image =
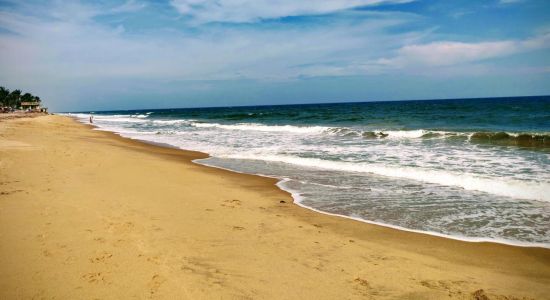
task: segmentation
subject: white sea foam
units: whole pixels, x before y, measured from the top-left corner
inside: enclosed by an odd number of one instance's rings
[[[210,123],[192,122],[191,125],[195,127],[204,128],[218,128],[226,130],[256,131],[271,132],[284,132],[293,133],[316,134],[324,133],[341,135],[354,134],[359,135],[363,132],[358,129],[342,127],[312,126],[275,125],[269,125],[250,123],[228,124]],[[374,132],[379,132],[388,135],[389,138],[418,138],[429,132],[425,130],[404,130],[394,131],[374,130]]]
[[[304,134],[323,134],[349,136],[347,135],[360,136],[367,132],[374,133],[378,138],[391,139],[416,139],[425,137],[431,134],[435,137],[462,136],[470,138],[475,132],[460,132],[429,130],[422,129],[410,130],[397,130],[375,129],[364,130],[360,128],[352,127],[305,126],[283,125],[269,125],[253,123],[222,124],[218,123],[204,122],[188,119],[148,120],[152,112],[148,112],[144,114],[136,114],[132,115],[128,114],[104,115],[76,113],[68,113],[63,115],[74,117],[82,121],[87,121],[90,115],[93,115],[96,121],[102,121],[120,123],[141,123],[149,121],[158,124],[170,125],[171,124],[186,124],[198,128],[215,128],[225,130],[266,132]],[[550,135],[550,132],[544,132],[532,133],[526,132],[520,134],[543,135]],[[521,133],[507,132],[511,136],[517,136]]]
[[[176,119],[172,120],[150,120],[153,123],[166,125],[175,124],[186,124],[198,128],[215,128],[225,130],[268,132],[280,133],[311,134],[355,135],[360,136],[364,131],[358,128],[318,126],[304,126],[282,125],[268,125],[251,123],[226,124],[203,122],[199,122],[195,120],[183,119]],[[369,132],[376,132],[382,137],[393,139],[411,139],[423,137],[425,135],[431,133],[442,134],[440,135],[457,134],[449,132],[421,130],[385,130],[369,130]],[[95,121],[101,121],[121,123],[127,122],[130,123],[141,123],[149,120],[141,120],[148,119],[150,112],[145,114],[127,115],[120,114],[114,115],[94,115]],[[64,114],[70,116],[83,120],[87,120],[91,114],[74,113]]]
[[[135,114],[137,115],[133,115],[130,117],[137,118],[147,118],[148,116],[148,114]]]
[[[398,131],[382,131],[383,133],[388,134],[388,138],[419,138],[428,133],[428,131],[422,130],[400,130]]]
[[[79,120],[88,118],[91,114],[75,113],[65,113],[60,115],[63,115],[76,118],[79,119]]]
[[[367,220],[360,217],[326,212],[304,204],[303,202],[303,198],[299,191],[294,190],[285,185],[291,180],[287,178],[282,178],[276,185],[281,189],[290,193],[296,204],[304,208],[320,213],[328,215],[340,217],[366,223],[390,228],[405,231],[441,237],[457,240],[468,242],[473,242],[477,243],[482,242],[490,242],[525,247],[535,247],[550,248],[550,243],[525,242],[521,242],[513,240],[498,238],[471,237],[455,234],[456,235],[445,234],[433,231],[423,230],[417,230],[395,225],[377,221]],[[202,162],[203,161],[198,160],[199,163],[212,166]]]
[[[153,123],[158,124],[168,125],[175,124],[188,124],[191,122],[187,120],[183,120],[179,119],[181,120],[152,120]]]
[[[307,126],[299,127],[301,126],[283,125],[267,125],[250,123],[232,124],[230,125],[214,123],[204,123],[194,122],[190,124],[195,127],[204,128],[218,128],[228,130],[254,131],[271,132],[278,132],[301,133],[322,133],[330,127],[317,126],[305,127]]]
[[[314,126],[273,125],[268,125],[252,123],[224,124],[199,122],[191,120],[175,120],[170,122],[178,123],[179,122],[187,122],[191,125],[198,128],[217,128],[225,130],[253,131],[268,132],[281,132],[309,134],[321,134],[344,135],[351,135],[360,136],[365,132],[371,132],[375,133],[380,137],[392,139],[414,139],[423,137],[428,134],[435,134],[443,136],[454,135],[471,135],[472,133],[453,132],[426,130],[421,129],[415,130],[393,130],[375,129],[366,131],[361,129],[360,128],[342,127]]]
[[[534,182],[530,182],[512,179],[505,179],[485,178],[477,175],[469,174],[456,174],[451,172],[436,170],[427,170],[409,167],[395,167],[366,163],[356,163],[325,160],[314,158],[305,158],[281,155],[248,155],[236,154],[227,156],[228,158],[245,159],[259,159],[267,161],[281,162],[301,166],[326,169],[338,171],[371,173],[384,176],[400,178],[432,183],[448,186],[457,186],[469,190],[479,191],[501,196],[550,202],[550,183]]]
[[[96,122],[102,120],[107,122],[126,123],[143,123],[148,121],[142,119],[136,118],[127,117],[111,118],[106,118],[94,116],[94,119]]]
[[[75,118],[81,121],[86,122],[90,116],[94,116],[93,117],[95,121],[113,122],[120,123],[140,123],[147,122],[146,120],[142,120],[147,116],[141,115],[137,115],[134,117],[130,115],[99,115],[93,114],[73,113],[63,114]]]

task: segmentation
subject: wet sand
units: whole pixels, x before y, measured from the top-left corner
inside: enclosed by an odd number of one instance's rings
[[[317,213],[294,205],[291,196],[276,187],[274,179],[235,173],[194,164],[190,160],[207,156],[201,153],[168,148],[122,138],[112,133],[96,131],[67,117],[43,116],[34,118],[0,120],[0,127],[0,299],[207,299],[525,299],[548,299],[550,294],[550,249],[517,247],[491,243],[470,243],[397,230]]]

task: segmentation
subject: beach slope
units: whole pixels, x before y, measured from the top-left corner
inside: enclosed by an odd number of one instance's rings
[[[0,120],[0,299],[220,299],[548,299],[550,292],[550,249],[524,248],[491,243],[470,243],[401,231],[317,213],[294,205],[290,196],[276,187],[274,179],[234,173],[195,164],[190,161],[207,155],[163,147],[122,138],[112,133],[96,131],[67,117],[45,116],[29,119]]]

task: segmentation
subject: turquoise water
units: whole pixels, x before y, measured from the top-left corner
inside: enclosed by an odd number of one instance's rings
[[[127,137],[168,144],[185,149],[207,152],[213,156],[198,163],[249,173],[281,178],[280,187],[292,192],[297,203],[308,208],[393,227],[473,241],[487,240],[514,244],[550,247],[550,97],[447,100],[241,107],[94,112],[95,122],[99,129],[113,131]],[[69,114],[86,121],[90,112]]]

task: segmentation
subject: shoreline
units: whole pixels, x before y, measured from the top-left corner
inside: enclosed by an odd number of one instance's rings
[[[168,148],[122,137],[112,132],[95,130],[68,117],[49,116],[40,118],[12,120],[0,125],[0,238],[0,266],[6,273],[0,281],[0,298],[56,297],[61,298],[205,298],[303,298],[332,299],[336,298],[413,299],[523,298],[544,299],[550,292],[550,251],[545,248],[526,248],[487,242],[472,243],[398,230],[318,213],[291,203],[291,195],[277,187],[278,180],[205,166],[192,161],[208,157],[205,153]]]
[[[290,194],[293,200],[293,204],[305,209],[313,211],[320,214],[348,219],[362,223],[383,227],[395,230],[431,236],[469,243],[491,243],[510,246],[528,248],[533,248],[550,249],[550,244],[542,243],[519,242],[519,241],[500,240],[487,238],[477,238],[456,236],[435,232],[411,229],[395,225],[383,223],[345,215],[327,212],[305,205],[301,203],[301,198],[300,193],[286,188],[281,185],[289,179],[285,178],[281,178],[258,173],[248,173],[199,162],[197,161],[207,159],[211,157],[210,154],[198,151],[199,152],[209,156],[210,157],[196,159],[191,162],[204,166],[224,170],[240,174],[251,175],[274,179],[278,180],[275,185],[281,190]],[[185,151],[195,151],[193,150],[182,149],[168,144],[163,144],[169,147]],[[148,141],[137,139],[132,139],[140,142],[149,143]],[[157,145],[163,146],[162,142]],[[108,131],[117,134],[116,132]],[[123,138],[128,138],[126,137],[120,136]],[[157,143],[151,142],[153,144]]]
[[[373,221],[346,215],[327,212],[302,204],[299,192],[286,188],[282,184],[289,179],[282,177],[272,176],[259,173],[248,173],[217,166],[202,162],[199,160],[206,160],[213,156],[205,152],[180,148],[176,146],[166,143],[162,143],[144,140],[138,138],[126,137],[115,131],[107,130],[93,124],[88,124],[74,116],[66,116],[79,123],[90,126],[95,130],[112,133],[122,138],[141,142],[143,143],[185,151],[190,151],[204,154],[207,157],[191,160],[195,163],[204,166],[241,174],[257,176],[278,180],[274,185],[281,190],[288,193],[293,200],[293,204],[298,206],[321,214],[338,217],[372,225],[379,226],[396,230],[432,236],[470,243],[492,243],[510,246],[529,248],[535,248],[550,249],[550,243],[528,242],[515,241],[511,240],[480,237],[466,237],[441,233],[433,231],[427,231],[408,228],[396,225]]]

